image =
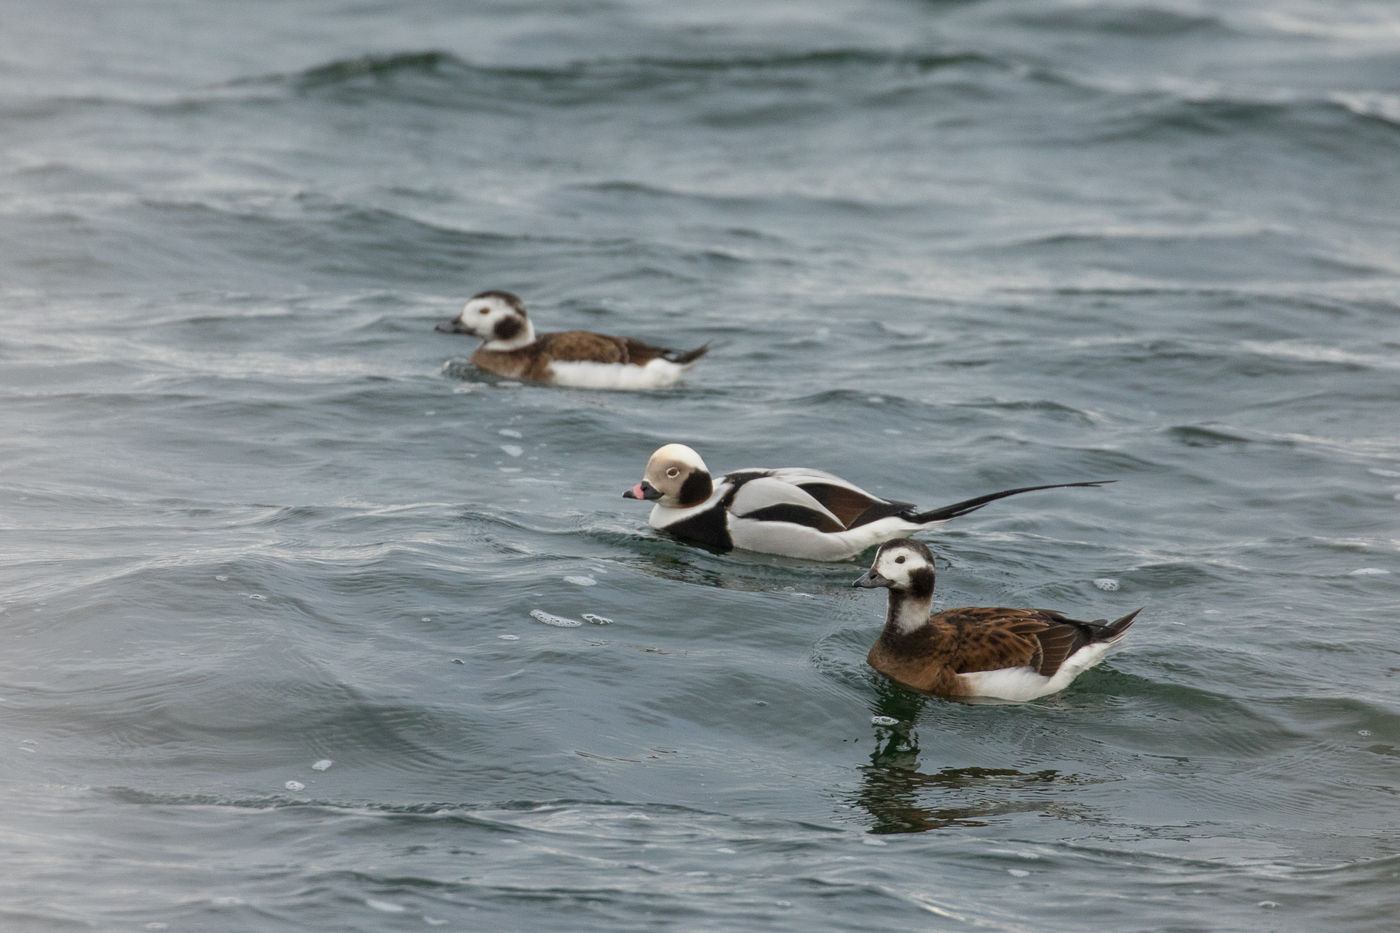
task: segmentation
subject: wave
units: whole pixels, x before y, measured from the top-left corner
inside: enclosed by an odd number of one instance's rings
[[[1188,13],[1166,8],[1139,4],[1125,6],[1087,5],[1038,7],[1032,12],[1013,11],[1008,18],[1016,24],[1044,32],[1096,33],[1111,37],[1149,40],[1154,42],[1165,39],[1186,38],[1195,41],[1216,37],[1225,38],[1240,36],[1241,32],[1221,17],[1202,13]]]

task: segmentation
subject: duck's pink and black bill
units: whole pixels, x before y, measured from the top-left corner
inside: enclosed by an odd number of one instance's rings
[[[661,492],[647,482],[643,481],[623,492],[622,497],[643,500],[655,500],[661,497]]]

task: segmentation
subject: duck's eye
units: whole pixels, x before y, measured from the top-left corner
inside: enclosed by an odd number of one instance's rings
[[[671,467],[666,470],[666,476],[670,478],[675,478],[679,476],[680,470],[676,467]]]
[[[895,564],[902,564],[906,562],[906,558],[903,554],[895,558]]]
[[[488,314],[490,309],[487,307],[483,307],[478,310],[478,314],[484,315]]]

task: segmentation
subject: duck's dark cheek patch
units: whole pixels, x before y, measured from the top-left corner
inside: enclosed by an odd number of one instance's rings
[[[495,326],[493,332],[494,339],[505,341],[513,339],[521,332],[523,325],[519,318],[513,316],[501,319]]]
[[[681,502],[687,504],[695,504],[706,500],[713,494],[713,487],[711,479],[708,473],[698,472],[690,474],[682,485],[679,496]]]

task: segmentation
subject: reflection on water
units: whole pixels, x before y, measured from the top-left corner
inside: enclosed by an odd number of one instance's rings
[[[928,698],[887,682],[877,686],[880,696],[873,708],[876,743],[868,765],[862,767],[859,789],[848,799],[872,816],[871,832],[877,834],[920,832],[959,826],[983,826],[997,818],[1016,813],[1033,812],[1060,817],[1083,817],[1082,808],[1068,807],[1056,798],[1045,798],[1040,791],[1058,783],[1075,783],[1077,779],[1053,769],[1025,772],[1005,768],[947,767],[930,774],[919,770],[919,739],[915,721]]]

